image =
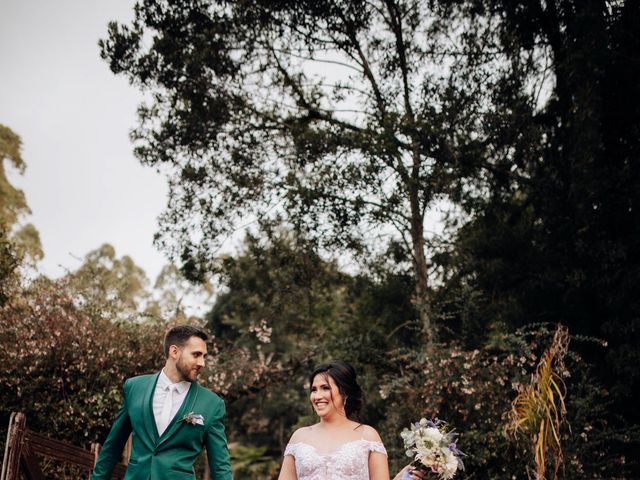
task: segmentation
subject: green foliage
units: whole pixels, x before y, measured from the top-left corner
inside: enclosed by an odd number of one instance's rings
[[[272,478],[276,475],[279,468],[279,464],[278,460],[266,455],[267,447],[258,448],[245,446],[237,444],[231,444],[230,449],[231,458],[233,469],[233,475],[238,478]]]
[[[505,341],[499,348],[489,348],[466,350],[459,345],[436,345],[425,353],[409,352],[398,355],[398,370],[391,370],[385,375],[381,393],[386,400],[386,418],[380,427],[390,453],[391,463],[397,468],[405,462],[404,449],[399,434],[401,430],[422,417],[444,419],[461,434],[456,445],[469,455],[464,459],[466,470],[465,478],[520,478],[523,472],[517,461],[526,457],[524,452],[514,447],[503,434],[501,429],[505,413],[509,410],[511,400],[515,394],[515,385],[523,381],[525,370],[533,361],[529,354],[522,351],[520,343],[512,345]]]
[[[571,380],[568,384],[567,401],[567,423],[572,428],[563,430],[562,439],[565,452],[565,461],[561,467],[561,475],[565,478],[633,478],[636,459],[625,452],[635,451],[640,440],[640,428],[626,421],[621,412],[617,411],[611,394],[594,373],[594,368],[584,363],[572,363]]]
[[[34,225],[29,223],[16,230],[12,237],[12,241],[15,243],[21,258],[26,259],[34,263],[43,258],[44,256],[44,252],[41,244],[39,232]]]
[[[18,267],[20,263],[19,257],[12,242],[7,238],[5,229],[0,226],[0,306],[2,306],[12,295],[17,288],[19,283]]]
[[[20,215],[30,212],[23,192],[11,185],[7,177],[5,166],[5,159],[19,172],[22,173],[26,167],[25,163],[21,155],[21,138],[6,126],[0,124],[0,224],[5,228],[10,228],[17,222]]]
[[[536,81],[536,69],[528,70],[529,63],[549,66],[554,81],[545,88],[550,96],[536,98],[526,90],[519,90],[529,108],[524,110],[511,89],[504,90],[505,106],[518,113],[503,131],[510,173],[505,175],[494,172],[474,182],[481,187],[461,200],[470,219],[455,234],[453,244],[437,260],[447,274],[446,285],[437,302],[469,346],[480,346],[501,330],[509,331],[532,322],[548,321],[566,324],[573,334],[603,338],[609,346],[605,355],[589,346],[579,347],[586,361],[594,365],[593,374],[608,392],[610,431],[636,430],[640,421],[634,398],[640,380],[636,366],[640,354],[638,333],[640,260],[635,253],[639,248],[638,193],[640,189],[638,164],[640,121],[640,72],[638,54],[640,47],[633,25],[640,21],[640,8],[636,2],[508,2],[487,0],[477,3],[503,19],[495,25],[501,47],[512,53],[512,72],[522,85]],[[613,441],[619,458],[635,458],[632,443]],[[632,462],[625,467],[637,477],[639,466]]]
[[[370,392],[365,420],[377,425],[385,409],[379,395],[380,376],[388,370],[390,362],[385,352],[403,345],[416,345],[419,334],[419,325],[409,298],[413,285],[408,276],[392,275],[376,281],[364,275],[353,277],[339,272],[334,264],[322,260],[308,242],[294,236],[273,234],[268,241],[247,236],[244,251],[236,257],[224,258],[220,271],[227,290],[218,295],[217,302],[208,317],[210,328],[215,333],[218,349],[214,365],[220,365],[224,371],[233,371],[233,376],[224,387],[216,387],[228,400],[228,423],[231,438],[243,444],[267,448],[267,454],[278,459],[294,427],[311,424],[315,421],[308,403],[307,376],[315,364],[333,358],[344,358],[358,367],[361,384]],[[243,363],[253,357],[258,357],[247,366]]]
[[[34,262],[42,258],[44,254],[42,249],[38,231],[32,224],[21,225],[21,218],[31,212],[28,206],[23,192],[12,185],[9,181],[5,167],[5,160],[19,173],[24,173],[26,165],[21,155],[22,143],[20,137],[7,127],[0,123],[0,227],[3,237],[8,239],[14,244],[15,252],[20,262],[24,260]]]
[[[480,349],[469,350],[456,343],[437,345],[422,353],[408,351],[397,355],[397,371],[391,370],[385,375],[381,393],[386,400],[386,418],[379,426],[390,454],[391,463],[396,468],[403,464],[404,451],[398,431],[422,417],[444,419],[460,433],[457,444],[467,455],[464,460],[466,469],[464,477],[469,479],[528,478],[526,465],[534,465],[534,457],[529,444],[515,442],[503,431],[509,422],[508,414],[512,401],[529,382],[544,351],[552,343],[553,325],[545,325],[495,337],[494,342]],[[560,429],[565,460],[558,472],[558,478],[627,478],[632,466],[624,464],[630,460],[619,455],[619,442],[631,444],[638,441],[638,428],[629,425],[620,430],[615,424],[615,412],[611,412],[601,385],[591,373],[588,364],[573,350],[568,351],[563,375],[567,390],[566,397],[567,421]],[[574,337],[574,343],[585,343],[582,338]]]
[[[109,306],[110,310],[101,313],[112,318],[124,318],[133,319],[138,313],[139,308],[149,295],[147,288],[149,282],[144,271],[128,256],[117,258],[114,247],[108,244],[104,244],[99,248],[88,253],[80,267],[67,275],[67,279],[72,285],[77,295],[82,295],[87,305],[95,305],[102,309]]]
[[[310,245],[302,240],[273,234],[270,240],[260,240],[250,236],[246,239],[244,252],[237,257],[228,257],[222,260],[221,275],[226,289],[218,295],[215,306],[207,316],[210,329],[215,333],[220,352],[216,359],[217,364],[228,364],[233,377],[223,390],[233,391],[229,408],[229,422],[237,441],[267,447],[273,456],[285,445],[290,434],[289,427],[302,415],[308,412],[305,389],[306,375],[326,344],[326,339],[338,323],[345,296],[346,278],[333,264],[322,261]],[[264,374],[252,368],[239,368],[239,363],[257,355],[264,360],[253,363],[254,367],[264,366]]]
[[[255,221],[289,225],[297,232],[334,251],[348,251],[365,260],[371,251],[382,252],[392,243],[402,243],[414,275],[414,299],[425,338],[434,339],[438,330],[432,310],[431,246],[426,240],[427,210],[442,199],[459,199],[473,178],[486,169],[508,172],[510,166],[503,155],[510,147],[491,126],[507,124],[516,115],[500,96],[508,55],[495,55],[495,27],[484,18],[457,16],[443,20],[439,2],[399,1],[349,2],[232,2],[194,1],[141,3],[131,25],[109,24],[109,36],[100,42],[102,55],[113,70],[154,93],[152,102],[139,108],[139,125],[134,135],[137,156],[145,165],[169,167],[170,200],[157,236],[158,243],[178,263],[189,278],[200,279],[215,268],[217,247],[242,225]],[[522,84],[515,81],[514,95],[526,106],[521,94]]]

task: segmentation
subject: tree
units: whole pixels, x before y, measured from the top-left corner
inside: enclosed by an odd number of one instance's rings
[[[117,258],[114,247],[107,243],[85,255],[84,261],[77,269],[68,273],[64,278],[73,289],[77,300],[86,305],[98,305],[100,314],[113,320],[134,320],[143,313],[150,296],[148,288],[149,281],[144,270],[140,267],[128,256]]]
[[[177,267],[172,264],[167,264],[161,271],[156,279],[151,294],[153,298],[146,307],[146,313],[157,318],[166,318],[181,319],[188,322],[189,308],[195,305],[207,305],[214,295],[214,286],[208,281],[196,284],[187,280]]]
[[[17,288],[19,281],[19,276],[17,270],[20,263],[18,256],[12,243],[7,238],[5,230],[0,228],[0,306],[4,304],[12,295]]]
[[[24,172],[25,163],[21,155],[21,138],[7,127],[0,123],[0,306],[18,289],[20,278],[18,269],[25,259],[36,260],[43,256],[38,232],[32,224],[20,225],[21,217],[31,212],[30,211],[23,192],[12,185],[7,177],[7,172],[5,168],[5,161],[20,173]]]
[[[231,428],[235,439],[261,447],[267,447],[270,453],[279,456],[286,443],[292,425],[307,412],[303,389],[307,374],[320,355],[325,355],[331,334],[339,323],[345,306],[347,277],[338,271],[334,264],[325,262],[302,240],[286,235],[274,235],[267,241],[250,236],[245,239],[243,252],[235,257],[229,256],[222,259],[221,272],[222,288],[211,311],[207,315],[209,329],[213,332],[220,347],[220,356],[234,366],[249,354],[267,358],[271,368],[267,375],[257,381],[254,372],[234,367],[233,382],[241,387],[232,388],[235,394],[228,408]],[[238,356],[236,349],[242,349],[247,353]]]
[[[609,422],[628,438],[611,442],[620,459],[634,458],[639,420],[633,393],[638,387],[638,371],[628,368],[639,360],[638,333],[640,286],[638,195],[640,191],[640,172],[637,160],[640,150],[640,45],[635,30],[640,17],[638,2],[478,1],[479,9],[502,18],[496,29],[501,49],[509,50],[515,66],[538,54],[547,61],[550,78],[547,88],[548,97],[536,101],[535,90],[519,89],[530,108],[511,123],[530,127],[519,138],[531,138],[526,132],[535,132],[528,162],[511,161],[516,175],[490,177],[485,194],[467,202],[471,220],[459,230],[444,269],[449,272],[447,301],[456,306],[447,312],[456,316],[464,327],[479,334],[472,343],[482,340],[482,332],[513,328],[533,322],[547,321],[565,323],[572,334],[597,336],[608,343],[607,354],[590,346],[580,347],[587,361],[592,362],[599,381],[610,391]],[[637,476],[638,463],[625,461],[626,475]],[[519,84],[526,87],[528,74]]]
[[[146,2],[137,4],[132,25],[110,24],[108,38],[100,42],[101,52],[115,74],[126,74],[133,82],[152,93],[153,101],[139,108],[140,125],[133,135],[139,160],[169,172],[170,198],[156,241],[176,259],[189,277],[198,278],[210,268],[220,243],[240,226],[255,220],[263,222],[281,218],[325,247],[362,253],[386,245],[392,239],[403,247],[415,273],[415,301],[425,338],[432,341],[437,333],[432,314],[430,249],[425,228],[426,212],[438,201],[465,187],[461,179],[475,171],[477,143],[473,136],[487,102],[488,85],[495,62],[477,62],[457,49],[456,41],[463,42],[462,27],[474,32],[477,41],[493,26],[461,18],[451,23],[443,22],[431,1],[327,1],[233,2],[186,0],[178,2]],[[476,68],[472,77],[460,75],[462,64]]]
[[[7,127],[0,124],[0,221],[5,228],[13,226],[17,222],[20,215],[30,212],[23,192],[10,184],[5,172],[5,160],[22,174],[26,166],[21,154],[21,141],[20,137]]]
[[[207,317],[209,329],[215,334],[217,347],[212,370],[219,376],[218,369],[230,373],[221,392],[227,400],[229,437],[254,450],[261,456],[267,454],[278,465],[289,436],[296,427],[316,422],[308,406],[307,377],[314,365],[340,357],[355,365],[367,397],[366,422],[376,426],[387,413],[379,394],[381,378],[393,368],[387,351],[415,347],[421,342],[413,318],[414,312],[409,298],[413,280],[407,275],[390,274],[385,277],[380,271],[377,279],[367,275],[352,276],[339,271],[335,263],[323,260],[305,239],[280,232],[266,232],[258,236],[246,236],[241,253],[221,259],[221,286],[215,304]],[[245,364],[251,357],[264,359],[267,370],[261,369],[258,360]]]
[[[24,172],[26,165],[21,155],[21,147],[22,143],[20,137],[7,127],[0,123],[0,228],[9,235],[10,240],[16,246],[18,257],[26,257],[34,262],[44,257],[38,232],[32,224],[21,225],[21,218],[25,215],[31,213],[23,192],[12,185],[7,177],[5,166],[5,160],[20,173]]]

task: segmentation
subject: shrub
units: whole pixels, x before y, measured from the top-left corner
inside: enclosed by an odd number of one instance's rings
[[[529,384],[541,354],[550,343],[553,331],[544,324],[501,336],[482,349],[466,350],[458,343],[437,345],[424,352],[406,352],[396,355],[399,369],[386,377],[380,393],[387,398],[386,418],[380,429],[389,449],[390,458],[400,458],[404,455],[399,431],[421,417],[444,419],[460,433],[458,446],[469,455],[465,458],[466,479],[527,478],[527,466],[535,464],[529,445],[505,434],[511,403],[523,387]],[[595,381],[590,368],[574,350],[569,350],[565,362],[564,382],[567,388],[566,402],[567,420],[560,430],[565,460],[558,472],[558,478],[626,478],[635,460],[614,454],[616,442],[637,443],[639,434],[633,427],[624,427],[608,410],[605,390]],[[574,337],[571,340],[593,340]]]
[[[0,415],[5,426],[11,411],[20,411],[26,414],[31,429],[80,445],[104,439],[119,406],[121,385],[126,377],[156,370],[162,361],[163,326],[142,323],[114,322],[100,314],[100,306],[84,304],[79,306],[73,291],[65,281],[40,280],[2,306],[0,311],[3,334],[0,338],[0,364],[4,365],[0,373],[3,400],[0,406]]]

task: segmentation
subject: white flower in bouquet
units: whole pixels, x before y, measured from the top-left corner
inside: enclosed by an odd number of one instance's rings
[[[435,427],[428,427],[421,430],[421,439],[423,443],[428,444],[435,446],[439,445],[443,438],[443,434]]]
[[[459,466],[460,461],[452,451],[448,450],[444,456],[445,462],[443,468],[443,478],[448,479],[453,478]]]
[[[407,456],[412,457],[414,465],[425,470],[430,470],[438,475],[441,479],[446,480],[452,479],[457,471],[464,468],[460,457],[464,455],[456,446],[454,441],[457,434],[452,431],[447,432],[444,428],[445,422],[438,420],[434,422],[423,418],[418,422],[412,424],[410,429],[404,429],[401,433]]]

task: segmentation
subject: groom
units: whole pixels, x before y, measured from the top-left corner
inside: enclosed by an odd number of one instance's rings
[[[195,480],[194,462],[204,447],[207,451],[208,460],[213,480],[232,480],[229,456],[223,422],[225,407],[223,401],[214,393],[198,384],[196,379],[205,362],[207,334],[200,329],[190,326],[177,326],[168,331],[164,341],[165,365],[161,372],[127,379],[124,384],[122,404],[102,449],[90,480],[109,480],[129,435],[133,434],[131,455],[124,480]]]

